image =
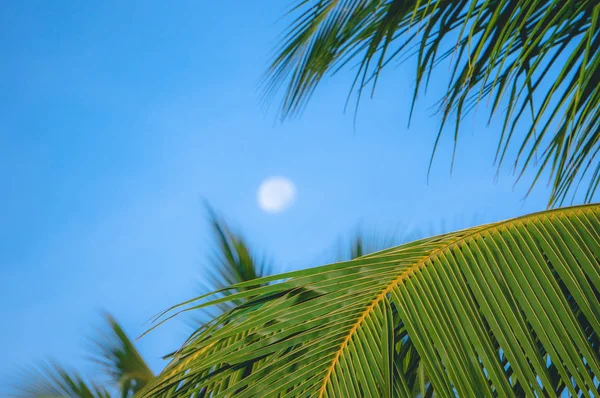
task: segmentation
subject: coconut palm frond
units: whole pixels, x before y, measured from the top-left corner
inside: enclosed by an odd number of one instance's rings
[[[210,287],[215,290],[238,283],[249,281],[271,274],[272,265],[266,256],[262,256],[255,253],[242,235],[236,232],[232,231],[224,219],[217,214],[213,209],[207,206],[210,222],[214,237],[215,245],[210,261],[211,266],[210,271],[215,272],[207,276]]]
[[[139,391],[155,377],[152,371],[118,322],[110,314],[105,314],[106,322],[108,327],[99,334],[93,341],[92,355],[91,360],[100,366],[103,372],[110,378],[111,384],[115,386],[119,389],[122,398],[127,398]]]
[[[283,87],[284,95],[281,109],[283,117],[300,112],[320,81],[328,74],[353,63],[359,65],[352,88],[359,100],[365,88],[372,93],[383,69],[404,58],[415,57],[417,61],[416,85],[413,97],[413,106],[418,96],[427,86],[433,70],[441,64],[444,75],[450,70],[447,94],[439,101],[442,120],[436,145],[445,127],[454,124],[452,133],[456,144],[462,118],[478,104],[487,100],[490,119],[500,111],[505,111],[496,157],[499,166],[511,156],[520,177],[529,168],[537,169],[532,186],[546,173],[550,175],[552,189],[549,205],[562,204],[570,194],[574,197],[581,182],[586,187],[583,199],[591,203],[600,182],[600,83],[600,5],[597,0],[566,1],[552,0],[329,0],[312,1],[299,0],[291,13],[293,20],[268,71],[265,88],[267,94],[273,94]]]
[[[111,398],[106,389],[89,382],[85,380],[82,376],[75,372],[67,370],[59,365],[54,363],[50,364],[45,363],[36,368],[26,372],[23,376],[22,381],[15,390],[15,396],[26,398]]]
[[[194,310],[226,301],[243,300],[242,304],[215,319],[213,323],[190,338],[144,396],[327,397],[407,397],[419,392],[423,396],[555,396],[567,391],[572,396],[598,394],[600,369],[600,205],[590,205],[543,212],[420,240],[344,262],[264,278],[231,286],[231,296],[204,296],[165,313],[163,320],[183,311]]]

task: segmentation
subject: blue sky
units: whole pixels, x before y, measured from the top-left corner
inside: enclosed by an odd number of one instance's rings
[[[0,334],[4,359],[0,364],[0,386],[13,380],[15,368],[30,366],[48,358],[88,371],[85,359],[86,340],[101,322],[100,310],[110,311],[133,337],[142,333],[150,316],[197,293],[200,279],[211,270],[203,265],[212,245],[201,200],[207,199],[230,223],[242,230],[256,248],[268,252],[282,270],[308,266],[359,223],[374,230],[462,228],[477,222],[490,222],[546,208],[548,191],[540,185],[523,203],[527,182],[516,185],[508,166],[502,170],[496,183],[493,161],[498,135],[498,122],[488,128],[482,115],[465,119],[453,173],[450,177],[451,136],[444,137],[428,184],[426,172],[440,117],[430,109],[444,89],[435,78],[428,96],[419,102],[410,130],[406,128],[415,68],[410,62],[384,73],[374,99],[362,102],[355,127],[352,114],[342,112],[352,73],[345,73],[323,82],[302,118],[277,123],[275,108],[265,111],[259,100],[258,84],[287,20],[279,20],[287,3],[266,0],[262,2],[237,1],[224,7],[216,2],[102,1],[31,1],[3,2],[0,6],[0,143],[0,301],[3,323]],[[255,196],[260,182],[271,176],[284,176],[294,181],[298,192],[295,204],[282,214],[267,214],[259,209]],[[155,371],[164,365],[160,357],[179,345],[189,329],[176,319],[138,342]]]

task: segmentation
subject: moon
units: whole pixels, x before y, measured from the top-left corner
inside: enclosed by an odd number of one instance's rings
[[[296,196],[296,188],[294,183],[290,180],[284,177],[271,177],[266,179],[260,184],[257,195],[258,204],[262,210],[268,213],[279,213],[289,208],[294,203]]]

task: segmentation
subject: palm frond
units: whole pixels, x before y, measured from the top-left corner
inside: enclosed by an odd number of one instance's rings
[[[265,255],[259,254],[249,244],[242,234],[232,229],[222,217],[206,201],[205,205],[212,234],[212,250],[204,267],[200,289],[204,292],[218,290],[223,290],[224,295],[232,293],[224,288],[235,284],[249,281],[272,274],[273,266],[271,260]],[[194,330],[210,322],[217,316],[241,303],[241,301],[227,301],[198,313],[194,315],[189,323]],[[170,358],[172,354],[168,354],[165,358]]]
[[[416,85],[413,97],[413,106],[418,96],[427,86],[433,69],[443,63],[449,65],[450,75],[447,94],[439,101],[442,121],[436,145],[445,126],[453,123],[455,145],[462,118],[487,96],[490,120],[501,109],[506,108],[496,157],[499,167],[508,156],[511,143],[516,149],[514,165],[520,176],[529,167],[538,167],[531,186],[547,171],[551,178],[552,191],[549,205],[561,204],[571,193],[575,196],[580,181],[588,186],[583,199],[591,203],[600,182],[600,132],[600,5],[597,0],[565,1],[553,0],[299,0],[291,13],[295,17],[268,72],[265,87],[267,95],[274,94],[282,86],[285,92],[281,110],[284,117],[301,111],[319,83],[329,72],[333,73],[355,60],[358,67],[352,90],[356,89],[358,100],[367,87],[374,89],[382,70],[394,61],[413,56],[417,59]],[[522,126],[521,122],[530,123],[519,140],[516,131]],[[536,153],[542,154],[536,166]]]
[[[325,397],[404,397],[420,390],[424,396],[556,396],[566,390],[574,396],[599,394],[600,358],[600,205],[590,205],[543,212],[420,240],[349,261],[264,278],[231,286],[232,295],[211,300],[210,295],[187,302],[165,314],[163,320],[180,313],[227,301],[245,300],[190,338],[146,392],[146,396]]]
[[[56,364],[44,364],[32,370],[25,373],[23,378],[16,390],[15,396],[26,398],[110,398],[109,393],[103,388],[92,383],[86,382],[82,376],[75,372],[69,371]]]
[[[257,278],[271,274],[271,263],[266,256],[262,256],[255,253],[250,247],[243,236],[236,232],[232,231],[223,218],[218,215],[209,205],[206,205],[209,216],[209,220],[213,232],[215,244],[212,255],[209,262],[211,266],[209,269],[215,272],[207,276],[210,287],[214,290],[242,282],[250,281]]]
[[[105,316],[108,328],[93,341],[92,361],[100,366],[105,374],[109,377],[113,385],[117,387],[120,391],[122,398],[127,398],[139,391],[155,377],[152,371],[118,322],[110,314],[105,314]]]

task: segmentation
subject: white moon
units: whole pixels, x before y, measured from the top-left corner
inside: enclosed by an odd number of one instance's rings
[[[270,177],[262,182],[259,187],[257,197],[260,208],[264,211],[270,213],[279,213],[290,207],[294,202],[296,195],[296,187],[292,181],[283,177]]]

